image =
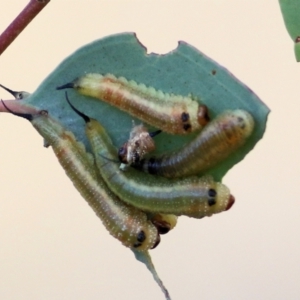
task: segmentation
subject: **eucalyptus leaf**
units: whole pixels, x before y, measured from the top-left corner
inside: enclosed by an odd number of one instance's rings
[[[253,115],[255,122],[255,128],[251,137],[242,148],[207,173],[212,175],[216,180],[220,180],[232,166],[241,161],[263,135],[269,110],[253,92],[236,78],[227,70],[190,45],[184,42],[179,42],[178,48],[165,55],[147,54],[145,47],[141,45],[133,33],[124,33],[107,37],[96,41],[81,48],[61,63],[44,81],[32,95],[24,100],[24,104],[49,111],[50,115],[60,121],[67,129],[72,131],[78,139],[84,143],[89,151],[89,144],[84,133],[84,122],[70,108],[66,102],[64,91],[55,90],[57,87],[72,81],[86,73],[99,73],[103,74],[110,73],[159,89],[165,92],[184,95],[192,95],[208,106],[212,118],[225,110],[236,109],[244,109]],[[114,143],[118,147],[126,141],[132,128],[132,120],[136,124],[140,124],[139,120],[101,101],[88,97],[80,95],[75,90],[68,90],[68,95],[75,107],[89,116],[98,120],[106,128]],[[184,136],[176,136],[163,133],[155,138],[157,149],[157,154],[180,148],[188,141],[194,138],[197,133]]]
[[[72,81],[86,73],[98,73],[102,74],[111,73],[159,89],[164,92],[192,96],[208,106],[212,118],[216,116],[225,110],[243,109],[251,113],[255,121],[255,128],[251,137],[242,148],[207,173],[212,175],[216,180],[220,180],[232,166],[241,161],[262,137],[264,133],[269,109],[253,92],[224,68],[190,45],[184,42],[179,42],[178,48],[165,55],[147,54],[146,48],[141,45],[133,33],[126,33],[107,37],[82,47],[60,64],[28,98],[22,100],[23,105],[45,110],[53,117],[63,124],[67,130],[71,130],[79,140],[83,142],[88,150],[91,150],[84,132],[85,128],[84,122],[67,104],[64,91],[55,90],[57,87]],[[107,130],[115,145],[119,147],[128,139],[129,133],[132,128],[132,120],[136,124],[140,124],[139,120],[116,108],[98,100],[83,96],[73,90],[69,90],[68,94],[74,106],[87,115],[98,120]],[[177,136],[163,133],[155,138],[157,154],[181,148],[187,142],[194,138],[197,133],[184,136]],[[168,292],[157,274],[148,251],[140,252],[133,249],[136,259],[145,264],[164,293],[166,299],[170,299]]]
[[[299,46],[300,40],[300,0],[279,0],[281,10],[285,24],[287,30],[289,34],[294,42],[294,50],[296,58],[296,59],[299,63],[300,59],[300,44]]]

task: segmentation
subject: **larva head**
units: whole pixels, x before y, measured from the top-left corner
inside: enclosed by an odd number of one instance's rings
[[[151,222],[147,222],[146,224],[138,226],[137,230],[136,230],[132,233],[131,234],[131,239],[128,240],[132,240],[133,237],[133,239],[132,243],[130,246],[140,251],[145,251],[150,249],[154,249],[160,242],[160,236],[157,229]],[[122,243],[125,244],[126,246],[126,243]]]
[[[248,138],[252,133],[254,128],[254,120],[252,116],[247,112],[243,110],[235,110],[233,112],[236,119],[236,122],[238,126],[243,134],[244,138]]]
[[[155,226],[160,234],[166,234],[176,226],[178,217],[174,215],[170,214],[166,214],[154,213],[149,216],[149,217],[151,221]]]
[[[229,190],[226,186],[219,182],[215,184],[213,189],[212,187],[208,189],[208,199],[207,203],[208,207],[207,209],[208,215],[210,215],[222,212],[230,209],[234,203],[235,202],[235,198],[231,195]]]
[[[236,148],[244,144],[247,138],[252,134],[254,127],[254,121],[252,116],[247,112],[243,110],[236,110],[232,111],[227,111],[225,112],[217,118],[216,117],[216,122],[219,122],[220,129],[224,134],[227,138],[227,142]]]
[[[198,218],[202,218],[206,216],[211,216],[214,214],[222,212],[230,209],[235,201],[234,197],[230,193],[229,189],[224,185],[222,183],[218,183],[213,181],[212,177],[208,176],[205,176],[200,179],[200,181],[196,182],[196,186],[200,184],[203,188],[203,192],[202,196],[198,199],[193,201],[193,205],[192,203],[184,214],[190,217]]]

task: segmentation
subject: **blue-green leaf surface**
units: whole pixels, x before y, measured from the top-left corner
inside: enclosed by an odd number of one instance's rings
[[[208,106],[212,117],[216,116],[224,110],[241,108],[246,110],[252,114],[255,120],[255,131],[245,146],[235,153],[231,157],[208,172],[213,175],[216,180],[221,180],[225,173],[235,164],[241,160],[254,146],[263,135],[269,110],[253,92],[224,68],[193,47],[184,42],[180,42],[177,49],[165,55],[147,54],[145,49],[139,42],[134,34],[126,33],[111,36],[96,41],[81,48],[65,60],[51,73],[31,96],[24,100],[24,104],[30,105],[40,109],[48,110],[51,115],[57,119],[76,135],[89,149],[88,142],[84,132],[84,122],[69,107],[65,100],[64,91],[55,90],[57,87],[69,82],[86,73],[111,73],[117,76],[122,76],[161,90],[165,92],[184,95],[192,94]],[[73,104],[87,115],[100,121],[106,128],[116,146],[120,146],[127,139],[132,126],[132,119],[137,125],[141,122],[126,113],[103,102],[79,94],[73,90],[69,90],[68,94]],[[195,135],[179,136],[170,135],[163,133],[156,138],[157,154],[180,148]]]
[[[285,24],[287,30],[289,34],[294,42],[294,50],[296,58],[296,59],[299,63],[300,59],[300,0],[279,0],[281,10]]]

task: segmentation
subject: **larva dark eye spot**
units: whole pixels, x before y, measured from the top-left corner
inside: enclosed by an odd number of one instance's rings
[[[209,189],[208,193],[209,197],[215,197],[217,194],[216,190],[212,189]]]
[[[209,199],[208,200],[208,205],[211,206],[215,205],[216,204],[216,200],[213,198]]]
[[[184,130],[187,131],[191,129],[191,125],[189,124],[184,124],[183,127]]]
[[[183,112],[181,116],[181,120],[184,122],[187,122],[189,119],[189,114],[185,112]]]
[[[242,117],[238,117],[238,121],[240,125],[240,128],[244,129],[246,125],[245,122],[245,121]]]
[[[137,236],[137,241],[142,243],[143,242],[145,241],[146,237],[145,233],[143,230],[139,232]]]

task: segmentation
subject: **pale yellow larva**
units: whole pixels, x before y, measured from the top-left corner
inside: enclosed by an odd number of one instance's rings
[[[58,90],[62,89],[71,88],[75,89],[78,93],[102,100],[138,118],[144,122],[153,126],[165,132],[172,134],[187,134],[194,131],[201,130],[209,121],[207,106],[201,104],[190,96],[175,95],[156,90],[152,87],[147,87],[143,84],[138,84],[133,81],[129,81],[123,77],[117,77],[111,74],[104,75],[91,73],[83,76],[69,83],[63,85],[57,88]]]

